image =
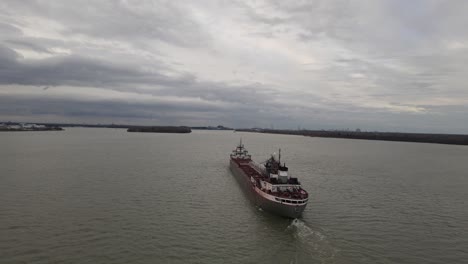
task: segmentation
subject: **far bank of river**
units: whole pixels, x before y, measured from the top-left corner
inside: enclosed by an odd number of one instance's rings
[[[468,135],[452,134],[440,134],[418,133],[381,132],[370,132],[348,131],[328,131],[306,130],[285,130],[263,129],[241,129],[236,131],[261,133],[280,134],[298,135],[314,137],[342,138],[355,139],[375,140],[394,141],[428,143],[450,144],[457,145],[468,145]]]

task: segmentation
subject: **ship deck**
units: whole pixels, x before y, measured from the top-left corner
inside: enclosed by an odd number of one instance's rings
[[[253,177],[257,182],[257,186],[260,186],[260,180],[261,180],[277,185],[298,185],[297,179],[290,179],[287,184],[280,184],[276,182],[273,182],[268,178],[263,175],[253,167],[250,165],[251,160],[241,159],[235,158],[231,158],[239,167],[246,175],[248,178]],[[308,199],[308,193],[300,187],[300,189],[296,189],[284,191],[280,191],[274,192],[268,191],[261,189],[265,192],[276,197],[282,198],[303,199]]]
[[[264,176],[250,165],[250,160],[240,159],[232,158],[232,160],[236,162],[236,163],[247,176],[252,177],[255,179],[259,179],[266,180]]]

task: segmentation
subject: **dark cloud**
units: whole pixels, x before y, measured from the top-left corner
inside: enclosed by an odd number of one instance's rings
[[[0,68],[5,75],[8,74],[8,71],[10,67],[11,63],[16,63],[16,59],[18,58],[18,54],[13,50],[1,45],[0,46]]]
[[[0,22],[0,36],[3,38],[5,38],[9,36],[19,35],[22,33],[20,29],[19,29],[13,25],[8,24]]]
[[[176,83],[183,84],[194,77],[184,76],[177,79],[167,77],[157,72],[145,72],[134,65],[116,65],[108,62],[93,58],[73,55],[65,56],[55,56],[50,58],[37,60],[18,60],[18,53],[10,49],[0,45],[0,58],[4,58],[0,63],[0,80],[0,84],[42,85],[46,85],[57,86],[61,85],[84,86],[95,86],[100,87],[119,86],[133,84],[161,84],[170,85]]]
[[[199,125],[195,120],[209,124],[214,123],[232,125],[239,127],[251,121],[243,111],[247,111],[262,118],[258,121],[251,124],[267,125],[274,120],[269,113],[263,114],[256,111],[252,112],[254,105],[243,107],[241,112],[238,108],[210,105],[205,105],[195,102],[192,103],[188,102],[183,103],[170,101],[164,102],[151,103],[112,101],[98,101],[80,100],[62,99],[26,97],[19,98],[17,97],[0,97],[0,112],[2,116],[9,115],[13,116],[18,115],[29,117],[61,116],[61,122],[65,122],[68,120],[79,120],[86,121],[86,119],[98,117],[108,122],[128,122],[133,118],[155,123],[162,122],[169,124],[181,124],[181,119],[186,121],[182,124],[195,126]]]
[[[42,45],[34,43],[33,41],[29,41],[21,39],[12,39],[10,40],[5,40],[5,43],[9,45],[10,47],[21,48],[29,49],[37,52],[44,53],[54,53],[52,52]]]

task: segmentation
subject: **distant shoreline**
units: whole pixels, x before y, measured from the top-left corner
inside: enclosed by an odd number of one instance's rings
[[[458,145],[468,145],[468,135],[454,134],[439,134],[417,133],[384,132],[370,132],[348,131],[329,131],[307,130],[285,130],[263,129],[237,129],[236,131],[242,132],[263,133],[275,134],[296,135],[315,137],[335,138],[354,139],[372,140],[393,141],[404,142],[427,143]]]
[[[0,123],[0,132],[22,132],[43,131],[61,131],[64,129],[61,127],[56,125],[44,124],[29,123],[7,122],[2,122],[4,123]]]
[[[190,128],[191,127],[187,127],[181,126],[182,127],[168,126],[153,126],[149,127],[131,127],[127,129],[127,132],[135,132],[154,133],[190,133],[192,132]]]
[[[442,134],[420,133],[388,132],[372,132],[350,131],[305,130],[291,130],[269,129],[255,128],[237,129],[221,126],[200,126],[196,127],[180,126],[147,126],[135,125],[113,124],[88,124],[66,123],[38,123],[0,122],[0,132],[17,132],[40,131],[64,131],[63,127],[78,127],[101,128],[116,128],[127,129],[127,132],[156,133],[190,133],[194,130],[227,130],[243,132],[276,134],[295,135],[314,137],[335,138],[373,140],[405,142],[445,144],[454,145],[468,145],[468,135],[458,134]],[[24,128],[18,127],[14,129],[10,126],[17,126],[21,124],[32,124],[40,127],[30,128]]]
[[[64,129],[60,127],[47,127],[45,128],[37,128],[29,129],[19,128],[15,129],[9,128],[0,128],[0,132],[25,132],[50,131],[63,131]]]
[[[221,125],[215,126],[192,126],[194,127],[186,126],[161,126],[141,125],[137,125],[115,124],[90,124],[70,123],[34,123],[40,125],[51,127],[76,127],[99,128],[120,128],[124,129],[135,128],[161,127],[187,127],[193,130],[234,130],[233,128],[225,127]],[[22,123],[19,122],[0,122],[0,124],[13,125],[17,125]],[[29,124],[34,122],[23,122]]]

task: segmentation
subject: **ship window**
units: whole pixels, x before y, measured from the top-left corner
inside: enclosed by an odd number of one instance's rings
[[[285,202],[285,200],[283,199],[280,200],[283,202]]]

